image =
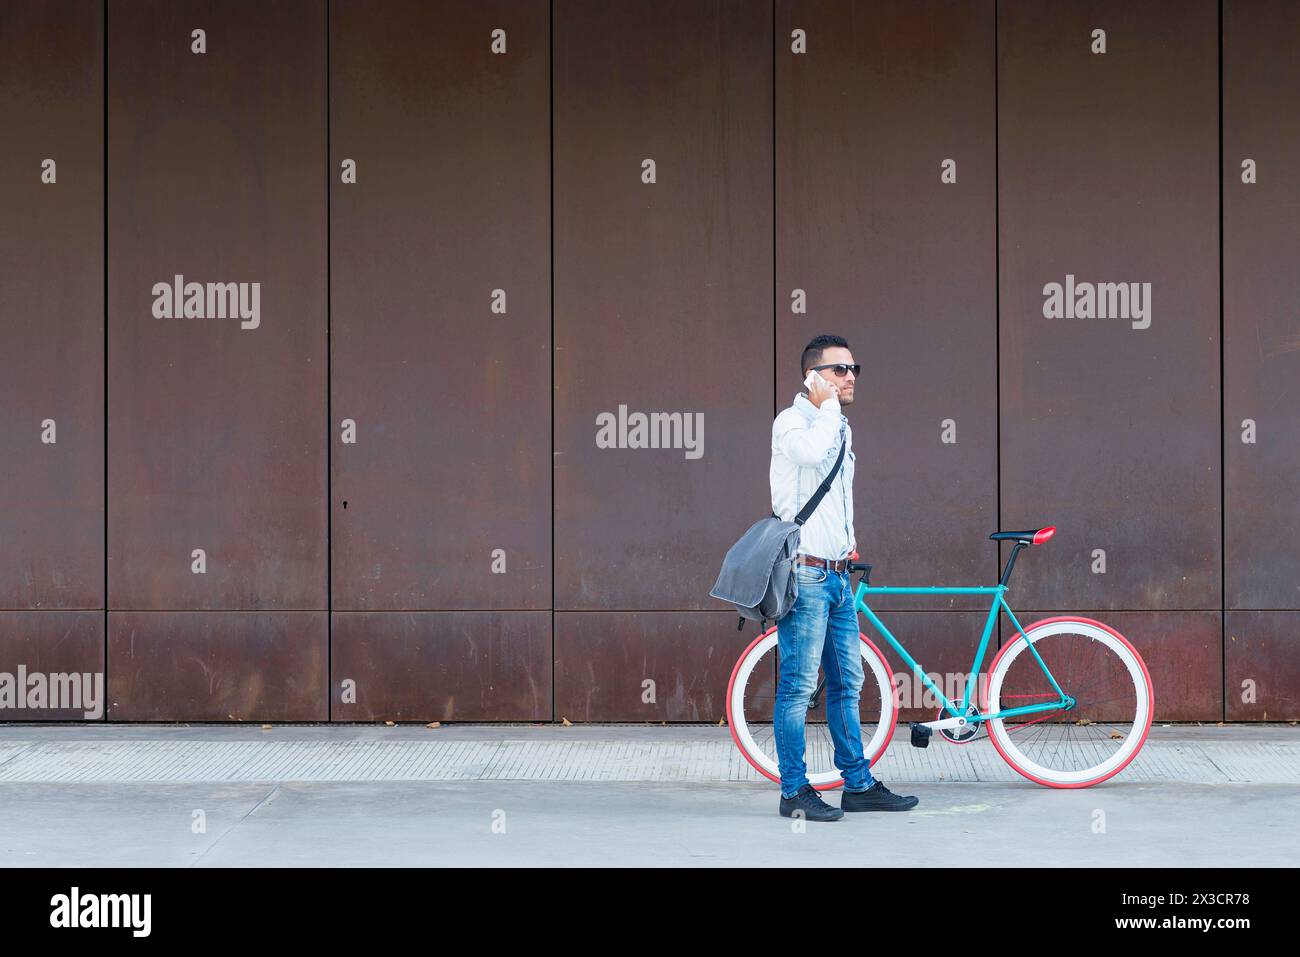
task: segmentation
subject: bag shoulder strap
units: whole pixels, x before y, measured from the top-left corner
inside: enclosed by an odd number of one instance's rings
[[[835,465],[806,504],[794,518],[794,522],[800,526],[805,523],[815,510],[829,490],[832,483],[839,470],[844,457],[847,444],[841,428],[841,448]]]

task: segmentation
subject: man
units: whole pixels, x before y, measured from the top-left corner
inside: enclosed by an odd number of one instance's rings
[[[780,669],[775,705],[774,726],[781,782],[780,814],[789,818],[800,812],[809,821],[832,821],[842,818],[845,811],[908,810],[919,803],[916,797],[895,795],[871,775],[861,740],[859,700],[864,678],[854,593],[847,566],[856,544],[852,526],[852,483],[854,468],[851,433],[841,408],[852,405],[858,369],[845,338],[822,334],[806,345],[801,358],[801,379],[815,369],[826,381],[815,379],[807,394],[796,395],[793,405],[780,413],[773,423],[770,474],[773,513],[790,522],[834,467],[843,440],[846,454],[833,484],[801,530],[795,572],[799,592],[792,610],[777,623]],[[805,757],[805,719],[820,665],[826,673],[826,710],[836,766],[845,778],[840,809],[828,805],[808,781]]]

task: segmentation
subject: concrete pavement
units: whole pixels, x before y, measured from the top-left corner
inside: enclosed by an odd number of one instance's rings
[[[1300,818],[1300,730],[1289,726],[1156,727],[1138,759],[1120,775],[1094,788],[1066,792],[1035,786],[1005,767],[986,742],[912,749],[900,733],[873,772],[895,791],[919,795],[922,804],[911,812],[853,814],[831,824],[797,824],[776,814],[777,790],[740,759],[725,728],[703,726],[555,725],[352,726],[61,726],[0,726],[0,862],[6,866],[468,866],[632,866],[801,865],[1293,866],[1300,848],[1293,823]]]

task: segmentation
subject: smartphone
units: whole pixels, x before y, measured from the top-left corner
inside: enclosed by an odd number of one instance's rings
[[[818,371],[812,369],[804,382],[806,388],[810,390],[815,380],[819,380],[826,385],[830,385],[829,381],[824,378]]]

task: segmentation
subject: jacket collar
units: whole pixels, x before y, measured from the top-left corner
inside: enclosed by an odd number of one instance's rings
[[[801,413],[805,418],[810,420],[816,417],[820,412],[819,408],[811,403],[810,399],[803,393],[799,393],[795,396],[793,407]],[[841,412],[840,417],[842,421],[846,421],[845,415]]]

